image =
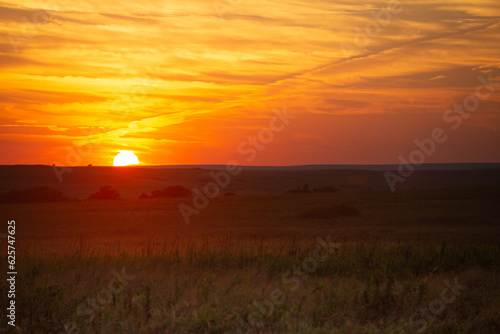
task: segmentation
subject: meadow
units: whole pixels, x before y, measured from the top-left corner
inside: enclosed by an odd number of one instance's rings
[[[256,194],[216,198],[187,225],[183,220],[177,206],[190,198],[18,204],[2,205],[2,210],[16,220],[18,328],[13,332],[32,333],[481,333],[500,332],[500,296],[498,285],[500,269],[500,212],[498,208],[500,188],[482,188],[478,189],[378,191],[346,191],[324,194]],[[7,281],[1,280],[2,298],[6,295]]]

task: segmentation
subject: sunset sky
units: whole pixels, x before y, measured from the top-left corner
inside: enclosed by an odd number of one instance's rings
[[[185,0],[71,0],[5,0],[0,3],[0,92],[0,164],[111,165],[114,157],[120,150],[133,150],[143,164],[223,164],[234,159],[245,165],[348,164],[397,164],[399,154],[406,157],[416,148],[414,140],[429,138],[434,128],[442,128],[449,138],[424,162],[500,162],[500,84],[483,87],[481,93],[492,92],[456,130],[442,118],[448,109],[474,95],[480,76],[500,82],[500,1],[403,1],[387,22],[378,23],[372,14],[388,7],[389,1],[247,0],[217,1]],[[297,116],[249,162],[237,149],[243,142],[268,126],[276,110]],[[367,38],[366,27],[380,29]]]

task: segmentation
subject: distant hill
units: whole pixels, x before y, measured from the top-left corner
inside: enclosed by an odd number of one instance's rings
[[[86,199],[103,185],[107,185],[117,190],[122,199],[137,199],[142,193],[150,193],[156,190],[178,185],[191,190],[195,188],[202,189],[207,183],[214,182],[209,173],[225,169],[225,165],[156,166],[138,167],[73,167],[71,173],[65,173],[60,183],[51,166],[14,165],[16,166],[0,166],[2,181],[0,185],[0,192],[7,192],[13,189],[27,189],[35,187],[48,187],[61,191],[70,198]],[[386,170],[397,170],[397,165],[310,165],[306,166],[294,166],[272,167],[267,166],[245,167],[240,174],[232,177],[228,186],[222,191],[239,195],[270,193],[283,193],[307,185],[312,189],[330,187],[343,191],[370,190],[389,190],[384,174]],[[398,183],[397,189],[479,188],[500,186],[500,164],[430,164],[417,167],[416,171],[402,183]]]
[[[396,170],[399,166],[394,164],[380,165],[332,164],[314,164],[310,165],[275,166],[242,166],[244,170],[323,170],[328,169],[339,170],[362,170],[377,171]],[[477,170],[500,169],[500,163],[436,163],[432,164],[424,164],[418,166],[418,170],[435,170],[439,171],[454,170]],[[196,168],[216,170],[222,170],[226,168],[226,165],[216,165],[213,164],[209,165],[169,165],[141,166],[147,168],[176,168],[187,169]]]

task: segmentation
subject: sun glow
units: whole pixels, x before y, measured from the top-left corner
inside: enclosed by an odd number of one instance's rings
[[[123,166],[139,164],[139,161],[136,155],[131,151],[120,151],[115,157],[113,163],[114,166]]]

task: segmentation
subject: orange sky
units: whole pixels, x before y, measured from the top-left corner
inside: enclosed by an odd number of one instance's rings
[[[443,128],[449,137],[425,162],[500,162],[500,85],[487,87],[495,90],[456,131],[442,118],[446,110],[475,92],[479,75],[500,81],[500,1],[401,1],[400,10],[391,14],[390,22],[381,26],[371,14],[387,7],[388,1],[245,0],[229,2],[227,13],[220,17],[212,1],[186,0],[104,0],[100,1],[36,0],[4,0],[0,5],[0,92],[0,164],[110,165],[119,150],[133,150],[143,164],[223,164],[232,159],[248,165],[282,165],[327,163],[364,164],[398,163],[398,155],[408,156],[415,148],[414,139],[430,138],[433,128]],[[250,162],[238,152],[239,145],[268,125],[275,108],[297,116]],[[368,27],[374,28],[380,29],[364,40],[356,37]]]

